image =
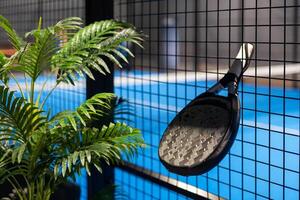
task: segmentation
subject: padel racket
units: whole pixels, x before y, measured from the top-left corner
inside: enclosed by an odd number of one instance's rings
[[[207,172],[219,163],[225,156],[228,152],[234,141],[238,132],[240,116],[240,105],[238,95],[238,84],[243,74],[249,66],[251,57],[253,52],[253,45],[245,42],[241,47],[236,58],[229,70],[221,80],[210,88],[204,93],[198,96],[179,112],[166,129],[160,142],[159,149],[159,157],[164,166],[170,171],[182,175],[198,175]],[[224,88],[228,88],[228,96],[222,96],[217,94]]]

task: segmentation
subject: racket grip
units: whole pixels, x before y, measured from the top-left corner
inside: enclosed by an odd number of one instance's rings
[[[240,48],[240,49],[235,59],[228,72],[236,75],[236,76],[239,80],[243,74],[247,69],[249,66],[251,57],[253,53],[254,46],[252,44],[248,43],[244,43]]]
[[[248,43],[244,43],[240,48],[235,60],[234,61],[229,70],[221,80],[206,91],[209,93],[217,93],[221,90],[227,87],[228,87],[228,90],[229,94],[235,95],[237,94],[238,84],[243,74],[247,69],[249,66],[251,57],[253,53],[254,46],[252,44]]]

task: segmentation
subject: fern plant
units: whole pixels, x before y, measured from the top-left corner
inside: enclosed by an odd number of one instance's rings
[[[27,33],[24,38],[19,36],[6,18],[0,15],[0,26],[7,34],[10,42],[15,49],[15,54],[9,57],[0,53],[0,78],[2,82],[0,86],[0,183],[6,182],[11,184],[16,198],[22,200],[45,200],[49,199],[57,186],[71,178],[75,179],[75,174],[80,173],[83,167],[90,176],[90,167],[95,167],[102,173],[101,165],[105,163],[109,165],[119,163],[123,156],[130,157],[135,155],[138,149],[145,147],[140,131],[123,123],[104,123],[115,114],[127,112],[117,107],[121,101],[112,93],[100,93],[88,99],[73,111],[63,111],[52,116],[44,108],[48,98],[55,89],[61,84],[69,84],[74,85],[79,78],[87,76],[93,79],[92,70],[104,74],[110,73],[107,63],[107,59],[121,68],[120,61],[128,62],[126,55],[134,56],[131,51],[123,44],[129,42],[141,46],[142,39],[141,35],[132,25],[114,20],[103,20],[82,28],[82,20],[76,17],[68,18],[60,21],[52,26],[44,28],[40,18],[38,28]],[[46,81],[40,91],[36,91],[37,80],[42,73],[52,73],[56,75],[55,86],[50,90],[45,90]],[[11,80],[17,84],[18,92],[13,91],[9,88]],[[21,84],[18,79],[20,75],[24,76],[25,84]],[[42,94],[47,94],[43,99]]]

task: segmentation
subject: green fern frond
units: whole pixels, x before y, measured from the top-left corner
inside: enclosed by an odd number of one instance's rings
[[[43,71],[49,68],[50,66],[50,62],[52,57],[58,49],[57,38],[47,29],[37,32],[36,31],[34,35],[35,37],[35,42],[28,45],[26,49],[20,54],[19,59],[15,66],[10,66],[9,70],[14,70],[18,71],[23,72],[33,79],[33,81],[35,81],[41,73]]]
[[[108,127],[104,126],[102,129],[92,128],[85,128],[82,132],[80,140],[77,140],[78,144],[69,145],[69,151],[72,151],[66,156],[61,158],[55,161],[54,173],[56,177],[61,176],[65,176],[69,173],[79,172],[78,171],[81,167],[85,167],[88,171],[90,165],[94,165],[101,173],[101,169],[99,161],[104,161],[108,164],[115,164],[121,162],[121,157],[124,156],[129,158],[137,154],[137,149],[145,147],[145,145],[142,136],[139,130],[130,127],[123,123],[118,123],[114,124],[112,122]],[[74,149],[71,150],[72,146]]]
[[[70,17],[60,21],[53,26],[48,28],[51,29],[52,29],[55,34],[59,36],[61,45],[62,47],[68,41],[80,30],[83,23],[82,19],[78,17]]]
[[[76,130],[80,127],[84,127],[90,125],[91,123],[100,119],[108,118],[112,118],[114,109],[118,106],[114,104],[116,97],[114,94],[110,93],[99,93],[87,100],[79,106],[76,110],[77,111],[64,111],[57,114],[52,118],[51,118],[49,122],[53,125],[58,125],[58,123],[60,127],[70,126],[70,125]]]
[[[4,86],[0,86],[0,132],[1,136],[0,140],[4,140],[8,139],[15,140],[19,142],[24,143],[27,139],[27,135],[32,132],[36,130],[40,127],[45,123],[45,118],[40,115],[42,112],[36,107],[29,103],[24,99],[20,97],[15,97],[13,92]],[[8,138],[6,136],[7,134]]]
[[[8,84],[9,78],[8,74],[6,73],[2,73],[3,71],[4,66],[9,62],[8,58],[1,52],[0,53],[0,80],[6,85]]]
[[[107,65],[107,59],[108,59],[118,66],[122,67],[118,59],[128,62],[123,50],[128,50],[124,52],[130,52],[129,55],[133,54],[125,47],[120,47],[126,42],[131,42],[141,46],[142,39],[140,34],[129,24],[112,20],[103,20],[105,21],[96,22],[82,29],[68,42],[65,45],[53,58],[54,69],[59,69],[60,71],[58,82],[64,82],[73,84],[75,80],[71,77],[84,74],[93,79],[94,78],[90,70],[93,69],[103,74],[110,73],[110,71]]]
[[[83,23],[82,19],[78,17],[71,17],[61,20],[52,26],[47,27],[46,29],[48,29],[52,35],[55,35],[59,40],[60,45],[63,46],[63,44],[69,40],[78,30],[80,30]],[[25,36],[27,39],[29,36],[33,36],[41,30],[38,28],[26,33]]]
[[[43,71],[51,68],[51,60],[54,55],[61,47],[65,43],[81,28],[82,20],[76,17],[72,17],[60,21],[56,24],[47,28],[43,29],[39,28],[27,33],[25,36],[27,37],[32,36],[33,38],[33,42],[29,42],[24,48],[19,48],[15,56],[10,59],[11,63],[5,67],[2,71],[8,71],[13,70],[26,73],[34,82]]]
[[[5,31],[9,38],[9,40],[14,47],[15,49],[20,50],[20,49],[24,42],[18,35],[15,30],[14,30],[9,22],[6,18],[1,15],[0,16],[0,27]]]
[[[6,86],[8,82],[8,74],[14,79],[21,93],[21,97],[4,86],[0,86],[0,184],[4,181],[15,188],[19,199],[29,199],[23,195],[23,186],[19,185],[16,177],[23,176],[31,199],[50,199],[51,192],[61,183],[66,182],[69,177],[75,179],[75,174],[80,172],[83,167],[90,176],[90,169],[94,166],[101,173],[103,161],[108,165],[121,163],[123,158],[129,159],[145,146],[141,133],[137,130],[123,123],[109,123],[118,117],[121,119],[130,113],[130,107],[112,93],[100,93],[83,102],[75,111],[64,111],[51,118],[43,113],[42,107],[51,93],[62,82],[74,84],[80,76],[88,76],[92,78],[95,71],[105,74],[110,73],[109,61],[122,68],[122,63],[128,62],[128,56],[133,56],[132,52],[124,45],[129,42],[141,46],[142,38],[140,33],[136,31],[134,27],[129,24],[112,20],[97,22],[81,29],[82,19],[74,17],[65,19],[47,28],[43,28],[41,18],[37,29],[29,32],[25,35],[26,42],[19,37],[5,18],[0,15],[0,25],[7,33],[11,42],[16,49],[16,53],[9,58],[0,53],[0,78]],[[37,106],[46,83],[44,83],[39,96],[35,98],[35,87],[37,78],[45,71],[55,72],[58,76],[56,85],[46,96],[39,108]],[[16,70],[25,76],[25,83],[28,99],[26,99],[21,86],[18,82],[18,78],[13,74]],[[31,85],[27,84],[27,77]]]

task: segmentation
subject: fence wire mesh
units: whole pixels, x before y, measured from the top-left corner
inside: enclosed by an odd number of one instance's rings
[[[134,109],[135,115],[129,117],[128,123],[141,129],[149,146],[132,163],[197,187],[226,199],[299,199],[299,170],[300,159],[299,145],[300,107],[299,22],[299,3],[295,0],[270,0],[266,1],[250,0],[245,1],[233,0],[127,0],[116,0],[114,13],[116,18],[133,24],[146,35],[143,49],[133,48],[136,56],[124,71],[116,71],[115,76],[115,93],[129,100]],[[218,166],[206,174],[199,176],[184,177],[168,172],[158,160],[158,144],[163,132],[167,125],[182,108],[195,97],[204,91],[223,76],[232,62],[240,46],[243,42],[249,42],[255,45],[255,54],[252,59],[251,65],[240,84],[239,93],[242,107],[240,125],[238,135],[231,150]],[[149,184],[132,174],[122,174],[122,170],[117,169],[116,182],[126,185],[131,198],[152,199],[161,199],[174,193],[157,186]],[[179,195],[178,199],[186,198]]]

